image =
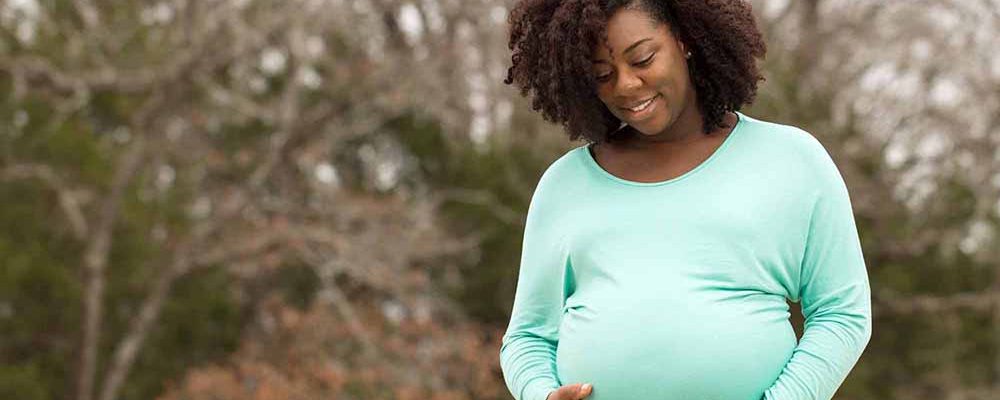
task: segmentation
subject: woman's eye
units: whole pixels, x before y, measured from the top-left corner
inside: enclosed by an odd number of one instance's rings
[[[610,79],[611,74],[609,73],[605,74],[602,74],[595,77],[596,81],[600,82],[604,82]]]
[[[644,59],[634,64],[634,65],[639,66],[644,66],[649,64],[653,60],[654,54],[651,54],[651,55]]]

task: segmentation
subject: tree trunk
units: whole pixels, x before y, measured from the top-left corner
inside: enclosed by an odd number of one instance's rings
[[[122,157],[114,176],[110,195],[103,203],[92,239],[88,244],[84,254],[84,266],[83,270],[85,283],[83,295],[83,318],[82,325],[83,333],[75,397],[79,400],[91,400],[93,395],[102,317],[105,280],[104,273],[111,244],[113,230],[125,190],[134,175],[141,160],[144,144],[142,138],[136,138],[132,145]]]
[[[139,313],[132,322],[126,335],[118,345],[115,351],[100,392],[99,400],[111,400],[115,399],[130,370],[133,363],[159,314],[162,309],[174,281],[188,269],[188,255],[189,251],[185,246],[178,249],[176,259],[157,280],[148,296],[143,302]]]

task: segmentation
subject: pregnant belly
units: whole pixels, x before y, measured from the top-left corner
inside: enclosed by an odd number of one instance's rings
[[[588,400],[653,399],[743,400],[760,399],[764,391],[773,384],[789,359],[796,344],[794,333],[788,321],[787,307],[783,300],[765,294],[730,297],[726,299],[698,297],[650,300],[620,299],[609,301],[569,302],[561,323],[557,353],[557,372],[562,383],[591,383],[594,391]]]

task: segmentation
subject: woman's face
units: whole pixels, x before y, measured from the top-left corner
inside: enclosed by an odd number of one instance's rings
[[[677,40],[666,24],[656,22],[646,11],[623,8],[615,13],[609,20],[607,26],[607,46],[598,45],[594,52],[593,64],[598,96],[612,114],[644,135],[656,135],[664,132],[672,126],[686,107],[694,105],[694,93],[689,77],[684,45]]]

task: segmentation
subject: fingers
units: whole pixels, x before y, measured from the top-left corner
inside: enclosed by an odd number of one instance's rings
[[[578,384],[565,385],[553,392],[548,396],[548,400],[579,400],[588,397],[592,391],[592,385],[588,384]]]

